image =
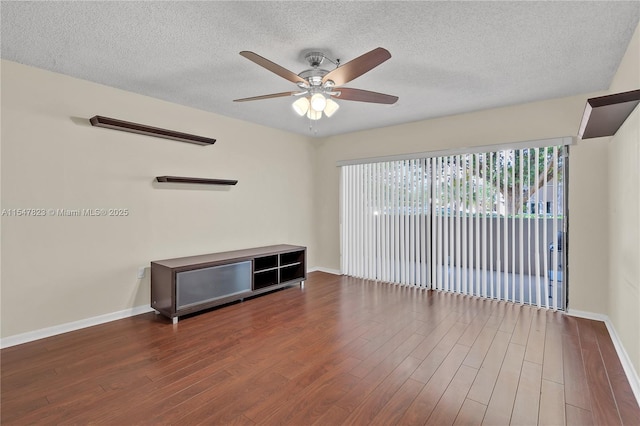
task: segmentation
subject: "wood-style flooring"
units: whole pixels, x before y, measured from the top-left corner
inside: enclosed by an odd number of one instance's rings
[[[520,305],[432,291],[428,291],[314,272],[303,287],[296,286],[179,320],[177,326],[153,312],[1,350],[1,421],[2,425],[53,424],[135,424],[394,425],[506,425],[590,425],[640,424],[640,411],[604,324]]]

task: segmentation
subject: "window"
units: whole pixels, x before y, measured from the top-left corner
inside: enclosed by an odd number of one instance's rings
[[[561,279],[566,251],[557,246],[557,236],[565,230],[564,190],[567,150],[564,145],[546,146],[438,156],[342,166],[342,272],[349,275],[430,289],[435,289],[563,309],[565,289]]]

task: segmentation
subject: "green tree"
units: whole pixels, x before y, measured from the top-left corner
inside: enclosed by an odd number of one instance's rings
[[[492,152],[479,157],[479,176],[489,185],[502,195],[506,214],[516,215],[522,211],[527,213],[527,206],[522,204],[526,201],[547,183],[552,181],[555,173],[559,182],[563,177],[563,148],[559,147],[555,152],[552,146],[545,148],[538,148]],[[485,170],[490,170],[488,174]]]

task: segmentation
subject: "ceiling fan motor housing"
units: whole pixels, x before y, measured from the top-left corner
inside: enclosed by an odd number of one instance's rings
[[[305,70],[297,75],[308,81],[311,86],[318,86],[322,84],[322,79],[329,71],[322,69],[318,68],[309,69]]]
[[[325,55],[321,52],[316,51],[312,51],[305,55],[305,59],[309,64],[313,68],[305,70],[298,74],[298,76],[308,81],[311,86],[320,86],[322,83],[322,79],[329,71],[319,67],[325,58]]]
[[[305,57],[310,66],[315,68],[319,66],[323,61],[325,59],[325,55],[321,52],[317,51],[311,51],[306,54]]]

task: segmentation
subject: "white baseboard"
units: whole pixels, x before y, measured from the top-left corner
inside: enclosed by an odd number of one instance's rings
[[[568,309],[567,312],[568,315],[587,319],[605,322],[608,318],[608,316],[604,314],[595,313],[570,309]]]
[[[317,272],[315,271],[323,272],[336,275],[342,275],[340,271],[338,270],[328,268],[320,267],[313,267],[307,270],[309,271],[306,272]]]
[[[608,330],[615,348],[618,355],[633,392],[639,405],[640,405],[640,378],[631,361],[618,336],[611,320],[608,318],[604,321]]]
[[[153,311],[149,305],[143,305],[116,312],[101,315],[94,317],[58,325],[7,337],[0,339],[0,348],[6,348],[60,334],[77,330],[88,327]],[[336,275],[341,275],[340,271],[332,269],[320,267],[313,267],[308,270],[308,272],[320,271]]]
[[[101,315],[85,319],[36,330],[20,334],[7,337],[0,339],[0,348],[5,348],[49,337],[60,334],[77,330],[84,328],[109,322],[153,311],[149,305],[143,305],[116,312]]]
[[[566,314],[573,316],[604,322],[607,328],[623,368],[638,404],[640,404],[640,377],[634,367],[629,356],[621,342],[613,324],[609,317],[607,315],[582,311],[568,310]]]

